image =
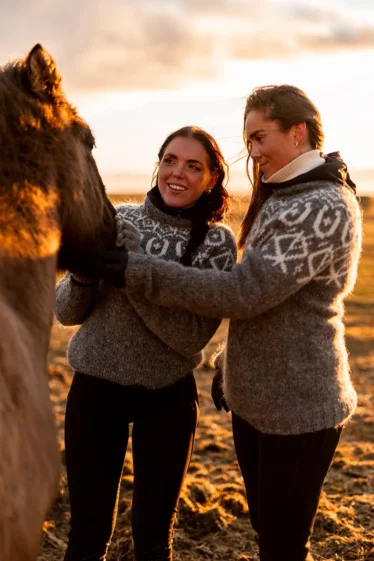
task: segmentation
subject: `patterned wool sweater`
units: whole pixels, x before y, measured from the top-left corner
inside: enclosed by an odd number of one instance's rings
[[[229,406],[238,415],[262,432],[277,434],[299,434],[337,426],[349,418],[356,406],[356,394],[351,383],[343,326],[343,301],[354,286],[361,245],[361,213],[353,191],[338,181],[314,180],[299,183],[297,177],[292,185],[274,189],[257,217],[246,242],[241,263],[234,266],[231,272],[187,270],[179,265],[160,262],[146,256],[130,253],[126,276],[128,293],[141,290],[153,303],[183,308],[211,317],[230,318],[227,346],[224,355],[224,391]],[[318,173],[323,177],[324,164]]]
[[[140,294],[128,296],[124,289],[116,289],[101,282],[97,285],[77,286],[69,272],[57,285],[55,311],[57,319],[64,325],[82,325],[72,338],[68,347],[68,362],[75,370],[124,385],[139,385],[151,389],[166,387],[185,375],[198,365],[203,357],[201,352],[220,324],[219,319],[203,317],[193,312],[172,309],[151,303]],[[145,253],[167,261],[179,261],[189,240],[191,220],[167,214],[158,208],[147,198],[143,205],[119,205],[116,211],[137,227],[141,233],[141,246]],[[194,268],[230,270],[236,260],[236,244],[231,229],[221,224],[216,224],[210,228],[204,241],[193,254],[192,264]]]

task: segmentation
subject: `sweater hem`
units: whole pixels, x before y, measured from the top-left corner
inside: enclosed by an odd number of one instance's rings
[[[252,426],[257,430],[265,434],[284,435],[296,435],[316,432],[327,429],[339,427],[347,423],[354,413],[357,405],[357,395],[355,394],[350,401],[346,403],[340,408],[332,408],[331,413],[327,414],[323,407],[311,418],[302,419],[289,417],[286,421],[265,422],[254,415],[250,415],[250,411],[243,411],[232,402],[229,396],[225,396],[230,409],[237,415]]]
[[[174,367],[172,376],[165,376],[165,372],[170,372],[170,368],[166,365],[164,370],[157,379],[156,373],[152,374],[155,379],[151,379],[149,376],[145,375],[144,378],[139,376],[139,366],[132,373],[126,372],[122,372],[122,375],[115,370],[108,372],[101,368],[96,368],[91,364],[86,361],[75,361],[74,359],[68,358],[68,363],[70,367],[79,372],[123,386],[140,386],[150,390],[154,390],[163,388],[173,384],[195,369],[199,364],[191,364],[177,371]],[[163,375],[164,379],[160,379]]]

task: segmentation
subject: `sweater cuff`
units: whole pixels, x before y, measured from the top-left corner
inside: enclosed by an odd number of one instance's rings
[[[73,285],[81,287],[93,287],[97,285],[99,281],[94,279],[91,279],[82,275],[83,276],[77,275],[73,275],[71,272],[70,277],[70,279]]]
[[[125,273],[126,288],[131,291],[144,286],[147,267],[147,261],[149,261],[149,257],[142,253],[128,252],[128,261]]]

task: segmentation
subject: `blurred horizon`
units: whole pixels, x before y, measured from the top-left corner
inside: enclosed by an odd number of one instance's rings
[[[130,172],[126,172],[118,171],[109,171],[101,173],[108,194],[113,195],[133,195],[146,194],[151,187],[152,172],[148,174],[142,173]],[[350,173],[351,178],[356,184],[358,196],[374,196],[374,170],[352,170]],[[227,188],[230,193],[244,195],[250,191],[250,185],[244,170],[244,161],[243,163],[243,170],[231,172]]]

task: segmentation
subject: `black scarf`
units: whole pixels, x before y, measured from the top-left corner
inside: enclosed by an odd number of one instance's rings
[[[207,218],[209,214],[210,196],[206,193],[202,194],[193,207],[182,209],[171,207],[165,204],[161,196],[158,186],[154,186],[147,194],[148,197],[153,204],[161,211],[172,216],[180,217],[191,221],[191,232],[189,241],[180,262],[185,265],[191,265],[193,251],[203,242],[209,229]]]
[[[356,194],[356,185],[351,179],[346,164],[342,159],[339,152],[333,152],[323,156],[325,159],[325,163],[307,172],[287,181],[279,183],[273,183],[269,182],[261,184],[272,189],[277,189],[284,188],[302,183],[314,181],[324,180],[333,182],[349,188]]]

